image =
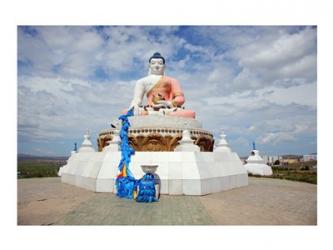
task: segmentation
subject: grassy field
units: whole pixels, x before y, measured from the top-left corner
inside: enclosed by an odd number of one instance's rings
[[[43,160],[18,160],[18,164],[17,175],[18,178],[24,178],[45,177],[56,177],[58,172],[59,168],[65,164],[63,161]]]
[[[299,165],[294,164],[296,165],[291,165],[287,167],[286,166],[282,167],[272,167],[273,172],[272,176],[263,177],[266,178],[272,178],[285,179],[295,181],[305,182],[315,184],[317,184],[317,171],[310,166],[302,166],[298,164]],[[248,176],[260,177],[262,176],[250,175]]]

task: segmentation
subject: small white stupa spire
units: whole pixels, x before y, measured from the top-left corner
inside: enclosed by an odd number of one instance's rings
[[[85,134],[84,136],[84,140],[79,150],[79,152],[95,152],[95,151],[90,140],[90,133],[88,129],[87,129]]]
[[[107,146],[103,148],[103,152],[108,151],[120,151],[120,146],[121,140],[119,134],[119,130],[115,129],[117,130],[114,130],[114,132],[113,139],[108,141],[107,144],[108,144]]]
[[[183,130],[182,134],[182,138],[179,142],[179,144],[175,149],[175,151],[190,152],[200,152],[200,147],[194,144],[194,140],[191,139],[190,132],[189,130]]]
[[[71,152],[71,156],[75,154],[76,152],[77,154],[77,144],[75,141],[74,146],[74,148]]]
[[[226,139],[226,134],[225,134],[223,129],[221,130],[220,139],[214,150],[214,152],[231,152],[231,150],[228,143]]]

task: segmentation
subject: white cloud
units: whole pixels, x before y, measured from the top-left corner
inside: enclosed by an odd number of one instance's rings
[[[23,61],[27,60],[32,63],[34,71],[30,73],[40,76],[54,76],[60,74],[67,77],[86,77],[93,74],[96,68],[100,63],[96,57],[103,47],[103,40],[97,33],[86,27],[71,27],[62,26],[48,27],[39,26],[35,27],[36,35],[32,35],[23,31],[23,29],[18,28],[18,59]],[[58,71],[60,72],[54,72],[53,70],[55,66],[59,66]]]
[[[44,77],[23,77],[19,78],[18,91],[18,105],[19,115],[18,119],[19,131],[19,135],[30,140],[47,140],[51,138],[61,138],[81,135],[83,129],[87,128],[97,131],[108,127],[110,122],[120,114],[122,109],[126,109],[133,93],[134,82],[121,82],[105,83],[87,82],[77,79],[48,78]]]
[[[277,34],[276,38],[270,42],[257,40],[249,45],[242,47],[235,52],[240,59],[241,64],[250,68],[260,68],[258,67],[270,68],[279,67],[302,58],[304,55],[308,55],[309,53],[313,53],[316,45],[316,31],[312,29],[308,28],[298,33],[291,34],[285,33],[281,34]]]
[[[308,124],[304,123],[300,124],[289,124],[291,128],[276,132],[269,132],[264,134],[259,137],[259,142],[263,144],[271,144],[275,145],[282,142],[295,141],[297,141],[297,137],[306,133],[311,133],[315,129],[311,123],[314,123],[310,121]]]
[[[280,88],[272,87],[263,89],[259,91],[261,96],[268,101],[281,105],[297,104],[309,106],[316,109],[317,103],[317,85],[314,83],[310,84],[305,84],[288,88]]]
[[[154,28],[144,28],[133,26],[135,27],[111,27],[105,29],[105,33],[110,36],[105,46],[105,53],[103,59],[105,64],[110,72],[114,70],[122,72],[127,72],[133,70],[133,58],[137,59],[146,68],[148,64],[148,59],[154,52],[158,51],[162,54],[170,58],[177,52],[179,47],[184,43],[183,39],[169,35],[175,29],[161,29],[158,39],[148,34]]]
[[[266,134],[259,138],[259,142],[263,144],[267,144],[269,143],[275,145],[278,143],[288,141],[294,141],[297,139],[292,134],[284,132],[279,132],[275,133],[269,132],[271,133],[266,133]]]
[[[256,129],[256,127],[252,125],[251,127],[250,125],[249,129],[248,127],[249,131],[255,131]]]
[[[268,40],[264,38],[257,39],[249,44],[235,49],[232,53],[235,57],[239,59],[239,64],[243,69],[240,73],[246,72],[245,78],[250,76],[250,81],[256,83],[248,85],[248,86],[256,89],[266,85],[277,83],[285,79],[298,78],[302,78],[307,82],[312,82],[316,80],[316,29],[307,28],[297,33],[290,34],[285,32],[278,32],[275,37],[270,34]],[[236,77],[236,84],[238,79]]]

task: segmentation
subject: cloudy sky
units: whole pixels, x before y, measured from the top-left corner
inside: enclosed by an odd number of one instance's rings
[[[252,141],[256,141],[257,147],[263,154],[303,154],[317,152],[317,28],[308,26],[129,26],[105,26],[101,27],[85,26],[18,26],[18,153],[38,155],[50,155],[67,156],[72,149],[74,142],[81,143],[86,129],[90,130],[94,144],[100,130],[108,128],[111,121],[115,120],[122,109],[127,108],[131,100],[136,80],[146,75],[148,71],[148,59],[152,53],[158,51],[165,56],[167,65],[166,74],[178,79],[185,93],[186,100],[185,107],[195,111],[204,128],[213,132],[217,140],[221,127],[225,130],[232,149],[242,156],[246,156],[251,148]]]

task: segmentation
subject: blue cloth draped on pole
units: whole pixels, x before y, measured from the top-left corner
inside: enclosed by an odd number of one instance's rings
[[[136,192],[136,188],[137,182],[133,176],[133,175],[129,169],[129,165],[130,163],[131,157],[135,152],[133,148],[129,145],[128,136],[128,130],[130,126],[129,122],[128,117],[133,116],[133,107],[124,115],[122,115],[118,118],[122,121],[122,126],[120,131],[121,145],[121,159],[118,168],[120,172],[116,180],[117,196],[123,198],[133,199]]]
[[[129,144],[128,135],[128,131],[130,124],[128,117],[133,116],[134,107],[125,114],[126,115],[121,115],[118,119],[122,121],[122,126],[120,131],[121,145],[121,159],[118,168],[120,172],[116,179],[117,196],[121,198],[134,199],[138,202],[153,202],[159,200],[154,196],[156,196],[154,175],[150,174],[145,174],[140,180],[136,180],[131,172],[129,168],[131,157],[135,152],[133,148]],[[139,189],[139,193],[137,196],[137,189]]]

